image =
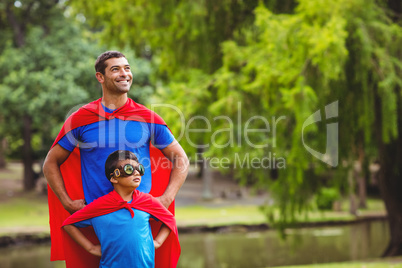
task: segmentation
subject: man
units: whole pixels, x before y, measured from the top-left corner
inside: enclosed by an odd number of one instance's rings
[[[102,98],[84,106],[68,118],[46,158],[43,169],[50,188],[49,195],[49,203],[52,244],[52,260],[66,259],[67,266],[77,268],[81,260],[91,260],[91,256],[85,256],[80,252],[71,249],[64,244],[64,251],[59,242],[63,239],[68,240],[59,230],[63,220],[69,215],[80,209],[97,198],[106,194],[112,190],[111,185],[103,180],[97,180],[102,174],[103,164],[110,153],[116,150],[130,150],[139,156],[139,161],[144,164],[148,176],[144,176],[143,182],[137,190],[155,195],[165,207],[174,210],[171,205],[178,191],[184,182],[188,172],[188,159],[182,148],[170,132],[163,120],[156,114],[128,98],[127,94],[130,89],[133,78],[129,63],[122,53],[115,51],[109,51],[100,55],[95,63],[96,77],[102,86]],[[166,159],[170,160],[171,166],[171,173],[166,167]],[[90,267],[87,262],[81,267]],[[73,260],[67,259],[74,255]],[[157,267],[159,261],[156,259]]]

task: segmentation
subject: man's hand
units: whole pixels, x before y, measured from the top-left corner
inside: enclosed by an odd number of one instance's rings
[[[75,200],[71,200],[68,204],[63,204],[64,208],[71,214],[72,214],[77,211],[85,207],[86,206],[85,201],[84,199],[79,199]]]
[[[81,199],[79,200],[72,200],[68,194],[65,187],[63,178],[59,167],[63,164],[70,154],[70,152],[57,144],[50,150],[45,160],[43,168],[43,172],[47,180],[49,185],[60,201],[65,209],[71,214],[84,207],[85,205],[85,201]]]
[[[168,207],[169,207],[173,200],[170,200],[170,199],[163,195],[155,198],[158,199],[164,207],[168,209]]]
[[[178,142],[175,140],[169,145],[161,150],[165,157],[172,162],[172,170],[170,176],[169,182],[163,194],[158,199],[167,209],[175,198],[178,192],[185,180],[187,176],[189,167],[189,162],[188,158],[186,154]]]

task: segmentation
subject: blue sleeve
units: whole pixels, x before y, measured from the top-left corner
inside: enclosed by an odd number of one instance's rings
[[[151,141],[154,146],[159,149],[163,149],[165,148],[175,140],[174,136],[168,128],[167,126],[158,124],[151,124],[151,129],[152,137]]]
[[[88,220],[84,220],[73,224],[74,226],[78,228],[82,228],[90,226],[92,226],[92,219],[86,219]]]
[[[75,129],[69,132],[63,137],[58,141],[58,144],[68,151],[72,152],[77,145],[78,144],[77,131],[78,133],[77,129]]]

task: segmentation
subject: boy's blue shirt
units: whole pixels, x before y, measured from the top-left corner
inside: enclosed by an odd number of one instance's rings
[[[134,228],[143,233],[141,226],[146,226],[147,221],[151,215],[160,221],[159,228],[161,223],[165,224],[171,231],[164,244],[170,241],[171,245],[171,249],[168,254],[161,260],[158,259],[159,250],[155,256],[155,266],[160,265],[163,267],[177,267],[177,263],[181,252],[180,243],[178,239],[177,225],[173,214],[162,205],[159,200],[148,194],[140,192],[137,190],[133,190],[133,197],[131,202],[126,201],[114,190],[108,194],[97,199],[80,210],[71,215],[63,222],[63,226],[80,222],[85,223],[84,227],[89,224],[96,225],[94,221],[85,221],[89,219],[96,219],[102,221],[98,223],[101,228],[109,228],[106,232],[111,232],[111,239],[102,243],[113,243],[113,245],[119,247],[121,241],[130,241],[136,238],[130,235],[124,236],[124,233],[131,232],[130,228]],[[123,258],[130,258],[126,260],[136,267],[148,267],[146,263],[134,258],[129,254]],[[136,225],[136,223],[128,220],[128,217],[135,218],[139,211],[149,213],[149,215],[142,214],[134,220],[140,221],[140,226]],[[153,248],[153,245],[132,245],[129,242],[123,246],[134,247]],[[124,219],[124,221],[117,217],[116,218],[114,212],[125,210],[129,212],[120,214]],[[121,220],[122,224],[126,224],[127,229],[116,224],[116,220]],[[107,221],[99,217],[106,215],[114,216]],[[108,239],[98,231],[100,239]],[[123,240],[116,240],[115,237],[119,237]],[[113,229],[117,229],[116,233],[112,233]],[[148,258],[149,254],[141,254]],[[143,234],[137,234],[137,239]],[[102,249],[108,252],[108,248]],[[118,235],[123,233],[123,237]],[[108,255],[104,257],[108,260]],[[141,264],[136,265],[139,261]],[[165,249],[163,247],[158,250]],[[134,213],[133,209],[137,210]],[[145,215],[145,217],[140,216]]]
[[[74,224],[77,227],[82,227],[93,226],[96,234],[100,242],[101,246],[102,255],[100,263],[100,267],[116,268],[127,267],[154,267],[154,256],[155,252],[149,220],[152,216],[148,213],[140,210],[134,209],[134,216],[132,219],[130,212],[126,209],[121,209],[114,212],[82,221]]]

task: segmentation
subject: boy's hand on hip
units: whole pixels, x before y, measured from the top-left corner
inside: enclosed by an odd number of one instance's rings
[[[154,244],[155,250],[159,248],[162,244],[159,242],[155,240],[153,240]]]
[[[91,254],[96,256],[101,257],[101,247],[99,243],[98,245],[94,245],[89,251],[90,254],[91,252]]]

